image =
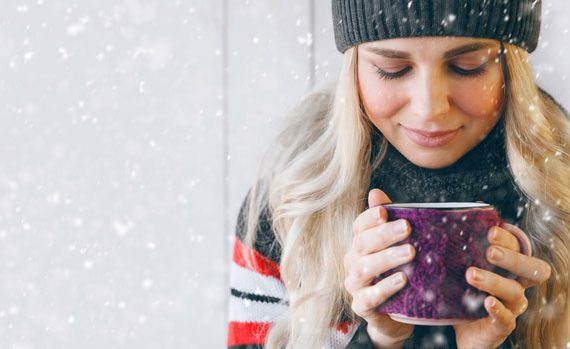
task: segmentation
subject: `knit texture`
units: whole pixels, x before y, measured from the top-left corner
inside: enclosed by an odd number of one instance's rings
[[[379,312],[390,314],[399,314],[409,317],[430,320],[449,321],[475,319],[486,317],[487,313],[483,306],[483,301],[487,294],[469,285],[465,278],[465,272],[470,265],[483,269],[496,271],[493,265],[486,261],[485,251],[489,244],[487,240],[487,232],[490,227],[502,224],[498,212],[492,209],[452,210],[424,209],[414,210],[386,207],[389,221],[404,219],[411,223],[412,235],[402,243],[414,244],[417,252],[413,261],[381,275],[379,279],[385,278],[397,271],[403,271],[408,275],[409,283],[404,289],[381,305]]]
[[[450,0],[332,0],[333,25],[337,49],[342,52],[355,45],[370,41],[406,37],[439,36],[456,36],[494,39],[517,45],[530,52],[536,50],[540,30],[541,0],[466,0],[462,1]]]

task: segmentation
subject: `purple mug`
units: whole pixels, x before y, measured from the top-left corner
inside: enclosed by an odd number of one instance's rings
[[[411,226],[411,235],[401,243],[410,243],[416,248],[416,255],[414,260],[380,275],[375,282],[401,270],[407,275],[408,284],[379,307],[377,311],[387,314],[396,321],[421,325],[451,325],[488,316],[483,304],[484,299],[488,294],[469,285],[465,279],[467,267],[474,266],[511,278],[516,277],[486,261],[486,250],[489,245],[487,234],[491,226],[500,226],[503,222],[497,210],[491,205],[479,202],[475,203],[463,202],[451,203],[415,203],[382,205],[388,212],[388,220],[407,219]],[[531,255],[531,246],[528,237],[518,228],[514,233],[519,240],[523,254]]]

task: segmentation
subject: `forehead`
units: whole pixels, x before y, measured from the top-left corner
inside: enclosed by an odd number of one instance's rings
[[[382,50],[386,50],[403,53],[407,53],[412,59],[427,58],[445,58],[454,53],[469,52],[477,51],[478,52],[492,52],[498,50],[500,46],[499,42],[495,40],[489,39],[462,37],[424,37],[408,38],[401,38],[382,40],[364,43],[358,46],[359,53],[369,54],[373,55]]]

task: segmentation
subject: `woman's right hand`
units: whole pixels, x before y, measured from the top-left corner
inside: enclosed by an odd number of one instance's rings
[[[402,272],[398,272],[372,285],[373,280],[379,275],[403,264],[410,262],[415,256],[415,248],[409,244],[392,246],[409,236],[411,229],[409,224],[405,219],[387,222],[387,211],[380,205],[392,202],[385,193],[378,189],[374,189],[369,192],[368,198],[369,208],[356,218],[353,225],[354,236],[352,246],[344,258],[344,263],[347,274],[345,281],[345,287],[352,296],[352,310],[367,322],[367,330],[376,348],[401,348],[406,339],[412,334],[414,326],[394,321],[388,315],[377,312],[377,308],[394,294],[404,287],[407,281],[406,275]]]

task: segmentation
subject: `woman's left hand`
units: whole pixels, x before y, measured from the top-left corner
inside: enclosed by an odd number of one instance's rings
[[[540,284],[548,279],[551,274],[551,268],[549,264],[540,259],[522,254],[519,242],[512,232],[518,227],[505,223],[500,227],[494,227],[489,230],[488,239],[491,245],[486,252],[487,261],[517,276],[517,279],[509,279],[492,272],[474,267],[467,268],[466,276],[467,282],[474,287],[490,294],[484,301],[485,308],[490,316],[478,320],[453,326],[456,334],[457,347],[461,349],[474,348],[497,348],[512,333],[516,326],[516,319],[527,309],[528,301],[524,294],[525,289]]]

